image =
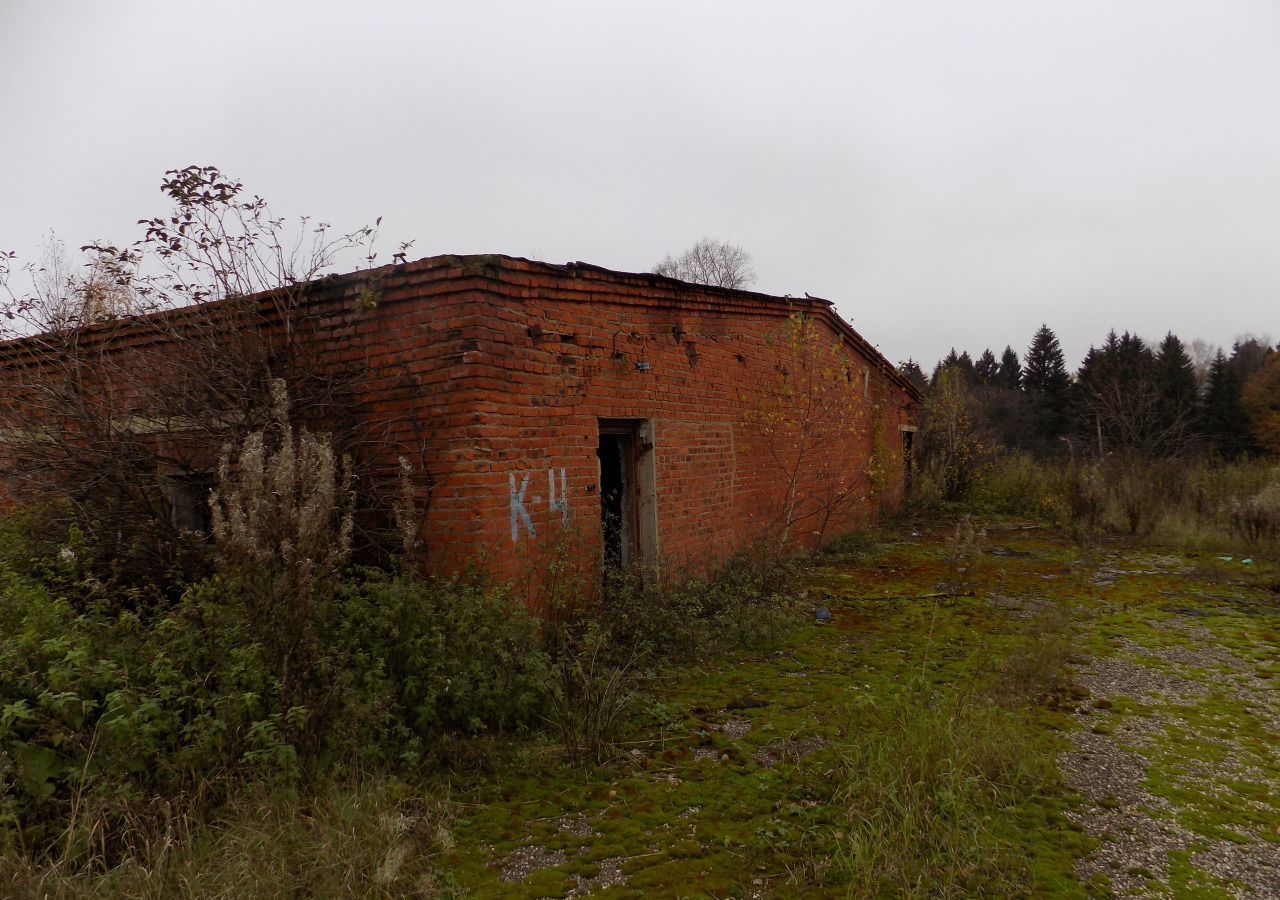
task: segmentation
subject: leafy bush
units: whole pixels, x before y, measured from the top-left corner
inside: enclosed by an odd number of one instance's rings
[[[224,575],[192,585],[173,609],[150,618],[114,610],[106,600],[81,607],[39,581],[0,564],[0,843],[14,839],[29,847],[51,846],[76,815],[90,812],[105,823],[95,839],[106,840],[146,798],[187,796],[216,802],[226,784],[246,779],[290,783],[323,772],[337,761],[359,759],[375,764],[418,760],[432,741],[451,731],[475,732],[533,726],[542,719],[553,687],[536,623],[508,593],[453,581],[425,581],[370,571],[341,585],[336,602],[315,608],[317,645],[324,650],[313,661],[312,710],[290,702],[273,648],[250,610],[254,587]]]
[[[404,739],[402,753],[416,754],[437,735],[451,731],[473,733],[533,727],[545,713],[551,687],[550,661],[541,641],[540,624],[510,592],[455,578],[424,580],[403,574],[395,576],[367,570],[361,579],[349,581],[341,589],[336,621],[326,640],[347,649],[344,662],[361,683],[353,690],[358,696],[377,697],[386,712],[379,727],[385,740],[398,735]]]
[[[8,571],[0,576],[0,764],[9,777],[0,776],[0,823],[16,828],[24,843],[38,845],[53,837],[82,805],[95,806],[105,819],[143,793],[180,794],[232,767],[287,779],[298,776],[297,757],[288,740],[299,726],[299,713],[277,703],[279,683],[264,663],[261,643],[238,614],[235,592],[217,579],[192,590],[173,612],[149,624],[133,612],[113,612],[104,602],[82,610],[38,583]]]
[[[973,490],[972,507],[997,514],[1043,517],[1052,515],[1055,508],[1056,494],[1054,481],[1049,470],[1027,453],[1011,453],[997,459],[983,473]]]
[[[692,657],[713,647],[753,645],[775,638],[799,565],[796,559],[778,558],[766,554],[740,554],[710,574],[665,584],[646,579],[637,571],[606,572],[603,602],[598,615],[612,642],[625,658],[637,650],[641,657],[682,659]]]
[[[965,500],[989,463],[992,448],[982,441],[977,431],[975,399],[960,369],[948,367],[942,371],[929,393],[922,411],[922,456],[925,469],[945,501],[954,502]]]

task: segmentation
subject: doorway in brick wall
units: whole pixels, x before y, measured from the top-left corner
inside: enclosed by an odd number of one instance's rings
[[[657,552],[656,501],[653,430],[650,420],[600,419],[598,450],[603,560],[606,568],[625,569],[641,566],[645,571],[656,569]]]
[[[914,435],[916,430],[914,426],[902,426],[901,431],[902,447],[903,473],[904,495],[910,495],[912,491],[915,465],[914,452]]]

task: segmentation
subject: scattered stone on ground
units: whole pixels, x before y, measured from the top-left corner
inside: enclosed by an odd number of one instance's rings
[[[1094,696],[1103,697],[1127,696],[1139,701],[1164,700],[1172,703],[1191,704],[1205,696],[1209,691],[1204,685],[1165,671],[1117,655],[1092,659],[1077,674],[1077,682],[1089,690]],[[1151,651],[1125,638],[1113,642],[1118,651],[1136,656],[1151,656]]]
[[[589,895],[597,890],[626,885],[627,879],[622,870],[622,864],[628,857],[612,857],[600,861],[598,874],[591,877],[574,876],[575,884],[567,893],[565,897],[577,897]]]
[[[1000,610],[1017,619],[1034,619],[1057,607],[1054,601],[1039,597],[1030,596],[1014,597],[994,593],[987,596],[987,604],[995,609]]]
[[[552,824],[558,832],[579,837],[593,837],[598,835],[583,812],[567,813],[552,820]]]
[[[766,768],[771,768],[781,761],[797,761],[828,746],[830,742],[824,738],[815,736],[805,738],[781,740],[774,740],[754,754],[755,762]]]
[[[746,736],[751,730],[752,725],[749,719],[738,717],[732,717],[718,727],[721,733],[731,740],[737,741]]]
[[[552,850],[534,845],[527,845],[518,848],[502,859],[499,864],[501,871],[500,879],[504,882],[513,883],[524,881],[537,871],[556,867],[565,863],[567,858],[563,850]]]

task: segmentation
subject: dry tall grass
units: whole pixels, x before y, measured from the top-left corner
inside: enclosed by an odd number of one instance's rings
[[[167,900],[171,898],[259,898],[322,897],[365,898],[446,897],[456,894],[446,874],[434,867],[433,857],[452,848],[449,803],[406,799],[405,790],[389,779],[371,778],[331,784],[319,796],[301,797],[251,790],[224,806],[213,821],[201,821],[175,807],[148,823],[139,823],[134,850],[109,867],[92,857],[35,860],[21,853],[0,854],[0,897],[66,900],[108,896],[131,900]],[[76,827],[92,831],[95,823],[87,818]]]

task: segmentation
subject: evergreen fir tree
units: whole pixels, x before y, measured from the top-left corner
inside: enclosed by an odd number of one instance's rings
[[[960,371],[967,385],[975,384],[976,378],[974,363],[966,350],[958,354],[953,346],[949,352],[937,365],[930,380],[931,384],[937,383],[942,372],[949,369],[954,369]]]
[[[1111,330],[1100,348],[1090,348],[1083,361],[1072,390],[1075,423],[1077,432],[1100,452],[1121,447],[1152,455],[1174,454],[1186,448],[1181,434],[1172,432],[1167,407],[1162,396],[1157,357],[1141,338],[1128,332],[1118,336]]]
[[[929,380],[925,375],[919,364],[912,357],[899,365],[899,371],[905,377],[922,393],[926,393],[929,387]]]
[[[1194,412],[1198,399],[1198,388],[1194,365],[1183,344],[1173,333],[1169,331],[1156,353],[1157,374],[1162,402],[1167,405],[1166,420],[1189,419]]]
[[[974,367],[976,377],[979,383],[989,385],[995,384],[999,374],[999,364],[989,348],[984,350]]]
[[[1008,344],[1001,357],[998,380],[1002,387],[1019,391],[1022,387],[1022,370],[1018,355]]]
[[[1231,355],[1228,361],[1241,385],[1260,369],[1270,349],[1268,345],[1256,337],[1247,336],[1234,342]]]
[[[1027,353],[1023,379],[1024,390],[1036,401],[1038,423],[1041,439],[1046,443],[1055,440],[1065,432],[1068,419],[1068,390],[1070,383],[1061,348],[1055,334],[1045,323],[1035,333]]]
[[[1200,411],[1200,424],[1201,430],[1210,448],[1225,458],[1233,460],[1249,449],[1251,443],[1248,432],[1246,415],[1241,403],[1242,383],[1235,369],[1225,355],[1219,351],[1209,369],[1204,396]]]

